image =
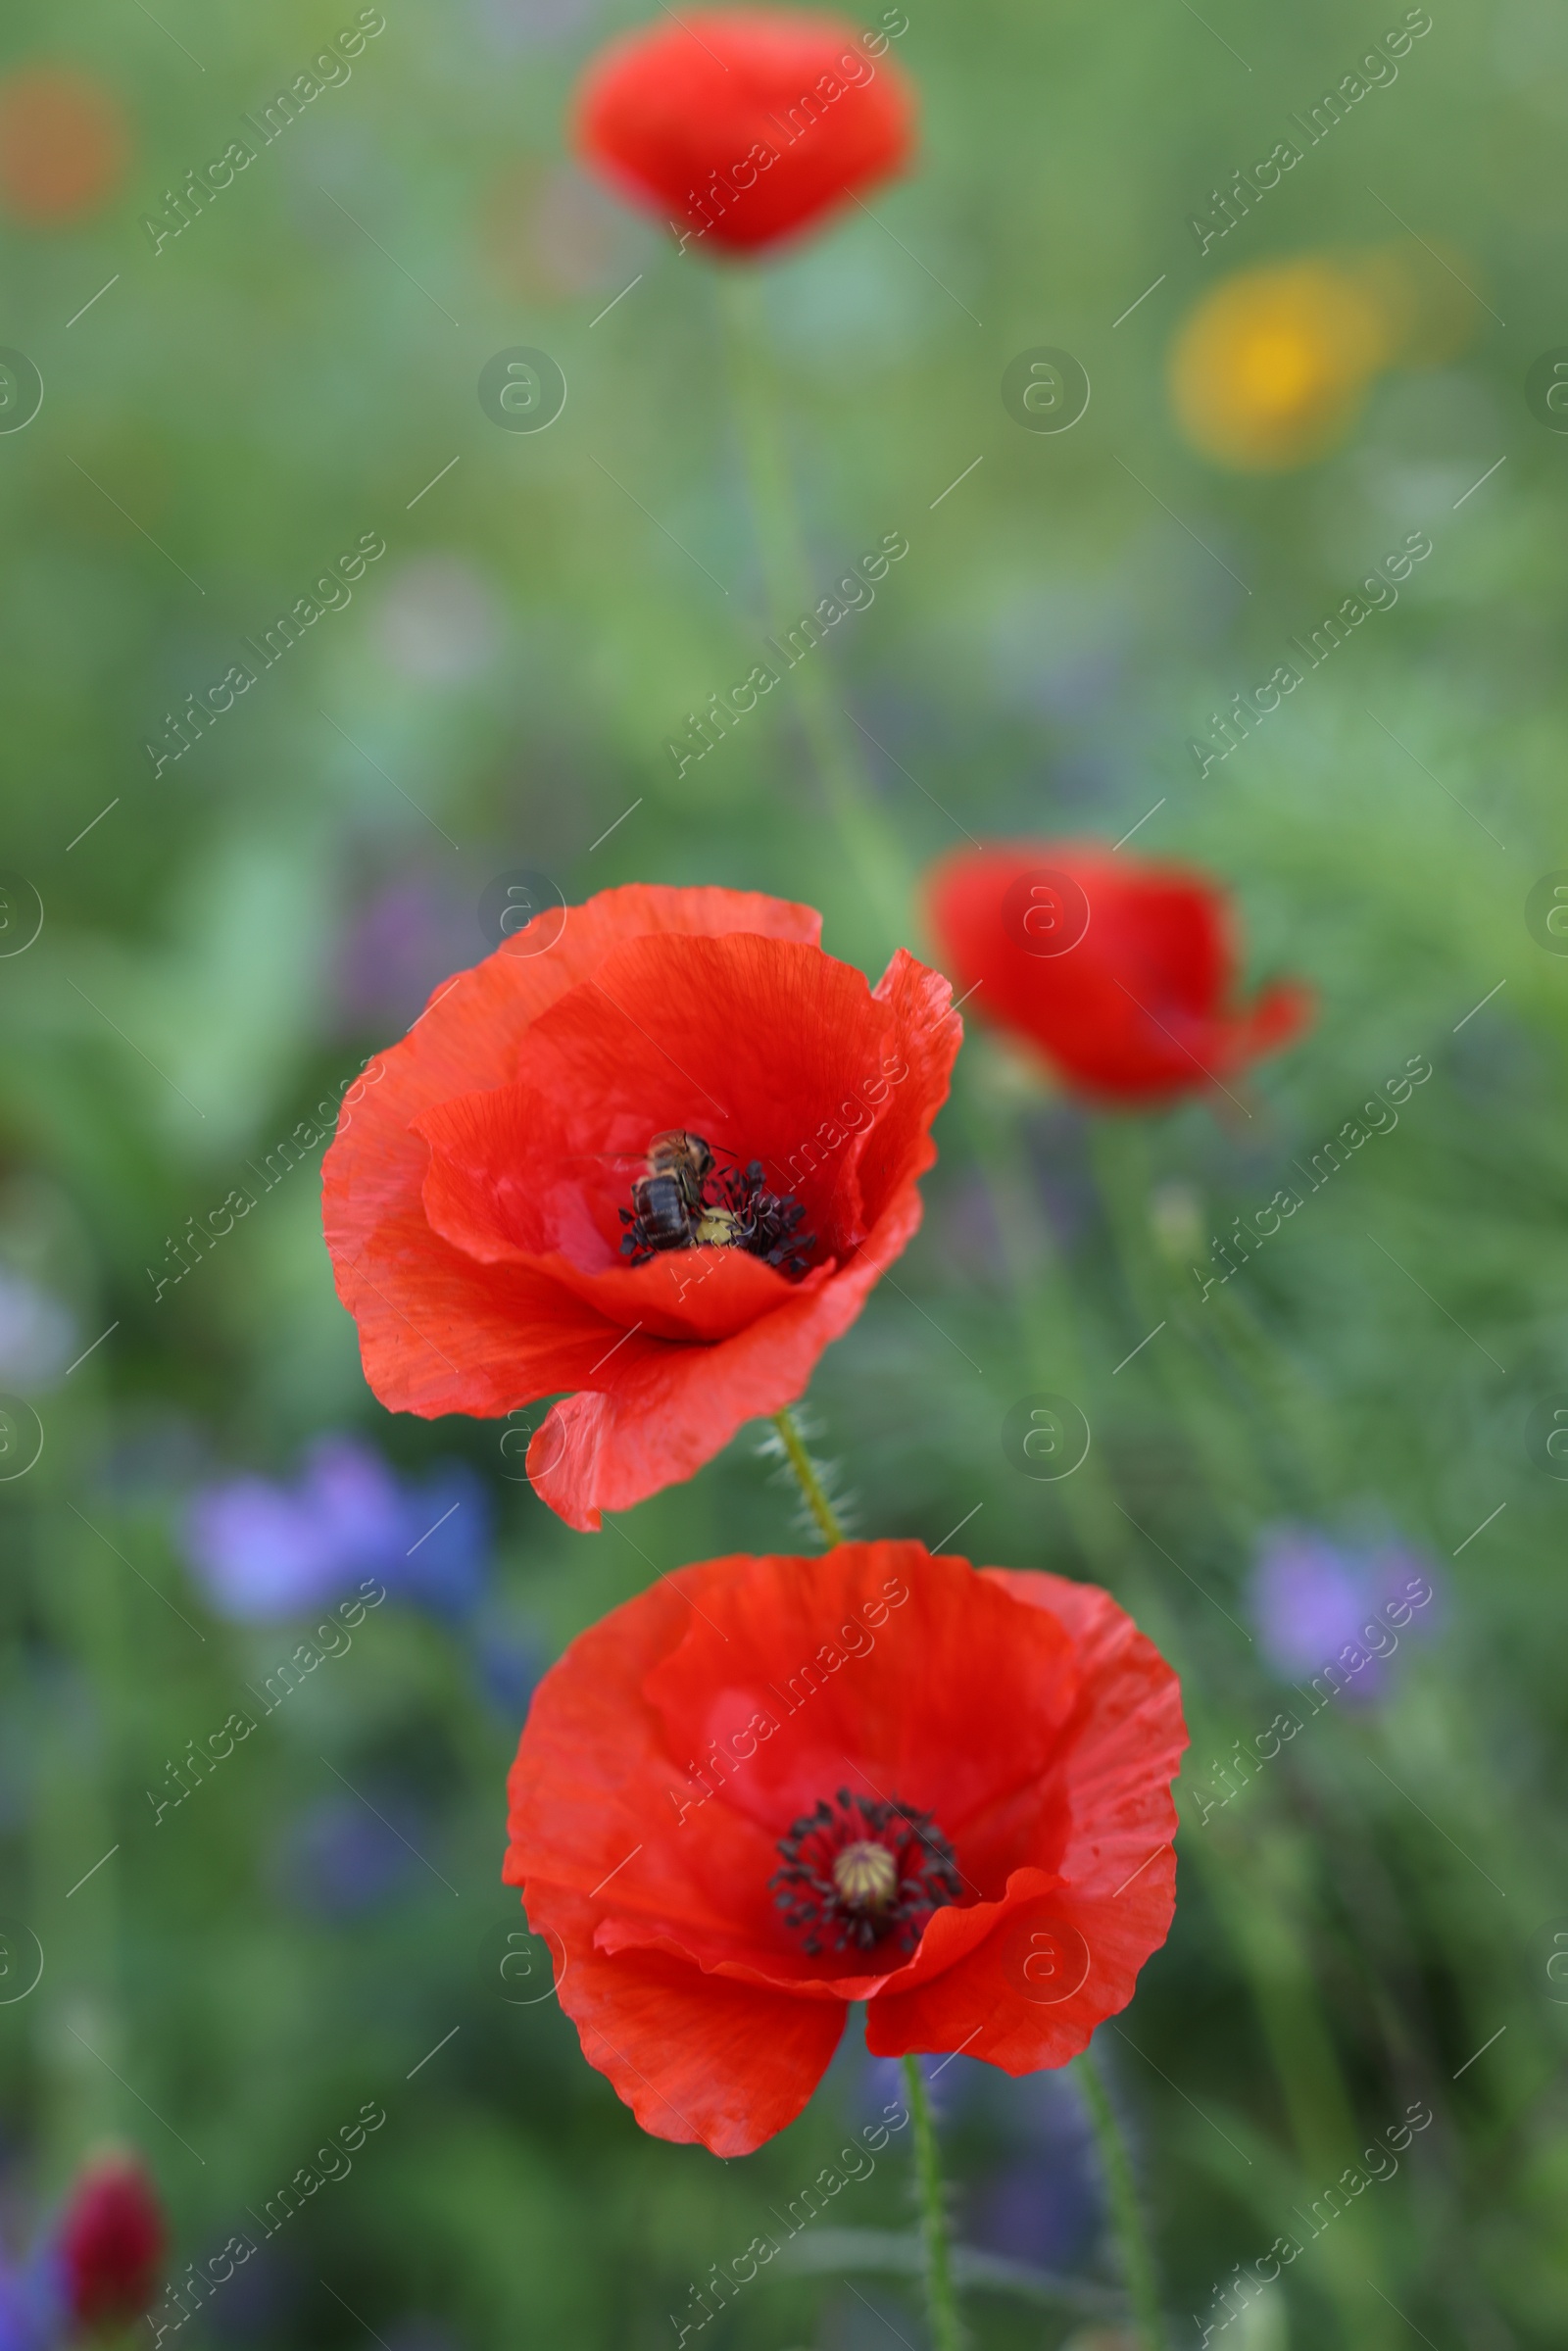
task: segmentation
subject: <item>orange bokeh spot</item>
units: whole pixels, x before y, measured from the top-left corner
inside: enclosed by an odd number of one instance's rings
[[[1322,454],[1349,426],[1375,374],[1394,358],[1399,334],[1371,273],[1309,260],[1238,273],[1220,284],[1187,318],[1171,355],[1171,390],[1179,421],[1188,438],[1204,454],[1238,469],[1272,470],[1301,465]]]
[[[72,68],[40,65],[11,73],[0,81],[0,208],[21,220],[39,225],[68,224],[99,209],[120,185],[129,156],[129,133],[123,111],[114,93],[97,79]]]

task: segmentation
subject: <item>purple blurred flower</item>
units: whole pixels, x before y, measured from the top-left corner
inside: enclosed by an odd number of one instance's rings
[[[338,962],[336,989],[340,1016],[349,1030],[371,1029],[386,1023],[407,1025],[417,1014],[436,986],[455,970],[476,959],[484,945],[475,924],[471,903],[461,900],[449,889],[414,873],[387,882],[359,906],[348,923]]]
[[[423,1483],[405,1485],[371,1448],[349,1437],[318,1440],[292,1487],[250,1475],[220,1481],[194,1495],[184,1529],[186,1551],[216,1612],[240,1622],[261,1622],[304,1612],[335,1599],[370,1576],[381,1580],[389,1593],[443,1617],[466,1616],[481,1596],[490,1529],[489,1499],[475,1475],[461,1464],[448,1466]]]
[[[0,2351],[50,2351],[66,2339],[68,2328],[64,2282],[59,2264],[48,2245],[43,2247],[20,2270],[0,2265]]]
[[[331,1795],[311,1806],[295,1820],[286,1834],[279,1861],[283,1890],[304,1910],[327,1917],[350,1917],[369,1909],[401,1890],[418,1866],[416,1850],[421,1827],[394,1798],[381,1794],[375,1808],[386,1816],[380,1820],[355,1797]]]
[[[1318,1675],[1331,1664],[1348,1666],[1348,1648],[1362,1659],[1344,1684],[1348,1696],[1367,1701],[1387,1687],[1387,1661],[1404,1632],[1426,1631],[1432,1621],[1423,1613],[1436,1594],[1435,1574],[1418,1554],[1401,1544],[1353,1545],[1337,1543],[1318,1531],[1283,1527],[1265,1537],[1251,1582],[1251,1613],[1267,1662],[1288,1682]],[[1402,1629],[1386,1612],[1396,1601],[1408,1609]]]

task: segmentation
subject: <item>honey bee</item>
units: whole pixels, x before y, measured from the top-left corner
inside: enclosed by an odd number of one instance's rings
[[[630,1230],[623,1240],[623,1249],[637,1261],[646,1254],[705,1244],[732,1246],[738,1237],[738,1220],[732,1211],[704,1199],[715,1165],[713,1151],[704,1138],[679,1129],[656,1135],[648,1149],[644,1172],[631,1183],[633,1209],[621,1213]]]
[[[777,1197],[766,1188],[763,1167],[755,1160],[742,1172],[736,1164],[718,1171],[713,1148],[702,1137],[680,1129],[659,1133],[648,1147],[643,1172],[632,1180],[630,1209],[621,1208],[622,1251],[635,1267],[658,1253],[703,1246],[741,1248],[781,1268],[793,1280],[804,1272],[815,1236],[797,1234],[804,1210],[791,1196]]]

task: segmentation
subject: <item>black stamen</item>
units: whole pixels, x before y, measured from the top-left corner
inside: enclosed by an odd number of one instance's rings
[[[621,1239],[621,1252],[633,1266],[648,1262],[658,1253],[699,1246],[701,1238],[714,1239],[700,1232],[705,1220],[727,1227],[727,1236],[718,1245],[740,1248],[781,1270],[792,1282],[805,1276],[817,1236],[799,1232],[806,1208],[792,1194],[778,1195],[768,1187],[761,1161],[754,1160],[745,1168],[714,1169],[707,1175],[695,1197],[681,1195],[673,1177],[641,1178],[633,1188],[633,1206],[619,1208],[619,1219],[627,1229]]]
[[[931,1912],[957,1899],[962,1886],[953,1849],[930,1816],[895,1799],[870,1799],[840,1789],[834,1806],[824,1798],[777,1843],[785,1864],[768,1882],[788,1927],[807,1931],[803,1948],[811,1956],[822,1953],[826,1934],[834,1950],[867,1950],[892,1935],[906,1954],[915,1948]],[[878,1849],[890,1856],[891,1868],[875,1861]]]

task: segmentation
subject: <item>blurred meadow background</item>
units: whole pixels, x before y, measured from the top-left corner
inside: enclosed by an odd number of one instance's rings
[[[172,2216],[176,2272],[206,2260],[368,2103],[386,2114],[332,2179],[189,2322],[188,2341],[323,2351],[649,2351],[676,2340],[695,2288],[895,2095],[854,2034],[798,2124],[743,2164],[643,2138],[548,1996],[539,1950],[507,1974],[503,1782],[533,1681],[577,1631],[651,1572],[733,1548],[807,1547],[775,1465],[743,1438],[692,1483],[586,1538],[532,1496],[522,1427],[385,1413],[337,1306],[319,1232],[318,1165],[328,1110],[366,1058],[499,938],[497,907],[516,875],[570,902],[630,878],[758,887],[820,906],[827,947],[875,974],[896,944],[934,954],[918,895],[928,861],[968,836],[1116,839],[1192,859],[1235,890],[1250,979],[1306,978],[1320,1015],[1307,1039],[1250,1076],[1241,1099],[1154,1119],[1090,1118],[971,1029],[927,1181],[922,1232],[819,1370],[807,1408],[858,1527],[1107,1584],[1183,1676],[1194,1744],[1180,1788],[1179,1906],[1131,2008],[1099,2040],[1149,2199],[1176,2340],[1250,2351],[1556,2346],[1568,2335],[1564,1463],[1568,968],[1544,910],[1567,848],[1568,441],[1549,403],[1568,352],[1568,40],[1547,0],[1454,0],[1312,142],[1292,121],[1406,19],[1344,0],[1283,12],[1252,0],[910,0],[896,51],[924,107],[923,158],[908,179],[751,273],[715,269],[593,186],[562,127],[583,60],[635,20],[624,0],[388,0],[350,75],[324,87],[176,236],[170,199],[357,14],[276,0],[14,0],[0,33],[0,2236],[13,2254],[105,2137],[138,2147]],[[1084,2119],[1069,2077],[1013,2081],[951,2059],[935,2082],[984,2347],[1115,2342],[1113,2258]],[[705,2331],[737,2351],[922,2340],[901,2140]],[[1199,305],[1242,271],[1339,271],[1384,321],[1326,396],[1319,430],[1257,455],[1229,420],[1240,363],[1221,325],[1170,371]],[[748,440],[772,415],[787,458],[813,597],[888,533],[908,540],[865,608],[811,655],[813,703],[782,689],[683,770],[669,748],[758,659],[773,623]],[[1432,1074],[1206,1297],[1213,1252],[1395,1075]],[[1309,1714],[1307,1689],[1394,1586],[1418,1575],[1432,1595],[1396,1649]],[[506,430],[478,391],[489,362],[519,347],[549,354],[566,404],[546,430]],[[1004,1431],[1021,1400],[1059,1395],[1093,1431],[1070,1478],[1038,1480]],[[1066,352],[1092,396],[1061,431],[1029,428],[1003,379],[1022,355]],[[1313,668],[1292,646],[1416,535],[1431,553]],[[363,569],[268,667],[245,653],[343,556]],[[1433,2120],[1309,2241],[1307,2216],[1417,2108]],[[1303,151],[1227,230],[1218,198],[1284,138]],[[178,750],[186,701],[251,659],[257,681]],[[1247,2308],[1218,2296],[1293,2230],[1305,2247]],[[1288,661],[1301,684],[1250,728],[1226,716]],[[180,1759],[237,1711],[256,1721],[204,1775]],[[853,839],[835,825],[814,755],[825,725]],[[289,1690],[275,1679],[303,1641],[321,1660]],[[1301,1719],[1268,1760],[1258,1739],[1287,1708]]]

